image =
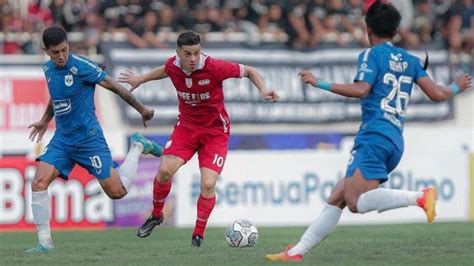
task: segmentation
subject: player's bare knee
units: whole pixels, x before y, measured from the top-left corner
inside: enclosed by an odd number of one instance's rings
[[[213,182],[208,182],[204,181],[203,183],[202,181],[201,188],[202,192],[206,193],[207,194],[214,193],[215,187],[215,182],[211,181]]]
[[[357,203],[355,203],[351,201],[352,202],[347,202],[347,206],[349,210],[353,213],[358,213],[357,207]]]
[[[347,206],[350,211],[354,213],[357,213],[357,202],[360,195],[355,191],[350,189],[345,189],[344,194],[344,199]]]
[[[346,195],[345,200],[346,204],[348,208],[352,213],[358,213],[357,206],[358,197],[352,196],[347,197]]]
[[[113,194],[109,195],[110,198],[114,200],[121,199],[128,194],[126,193],[128,192],[117,192],[115,193],[111,193]]]
[[[43,191],[47,190],[48,186],[48,182],[41,178],[34,178],[31,184],[31,187],[32,191]]]
[[[172,173],[169,168],[164,167],[162,168],[160,168],[156,176],[156,179],[159,181],[157,182],[163,183],[168,182],[172,177]]]
[[[337,197],[339,198],[334,197],[330,197],[327,201],[327,204],[334,206],[336,206],[342,209],[343,208],[346,206],[345,201],[343,197]]]
[[[106,193],[109,197],[110,198],[114,200],[120,199],[126,196],[127,195],[127,191],[124,189],[119,189],[121,190],[117,190],[106,192]]]

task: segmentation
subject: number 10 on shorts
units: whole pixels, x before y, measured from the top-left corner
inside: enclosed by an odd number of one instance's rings
[[[213,164],[217,165],[218,167],[222,167],[224,163],[224,159],[223,156],[219,156],[218,154],[215,154],[213,161]]]

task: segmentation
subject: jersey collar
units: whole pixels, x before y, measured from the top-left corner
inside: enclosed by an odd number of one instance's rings
[[[204,68],[205,64],[205,62],[208,56],[201,53],[200,57],[196,70],[200,70]],[[182,70],[185,74],[189,76],[193,72],[190,72],[182,68],[181,63],[181,62],[180,58],[176,55],[175,59],[174,64]]]
[[[54,68],[59,69],[65,69],[69,66],[70,66],[72,58],[72,54],[73,53],[69,52],[68,59],[66,65],[62,67],[60,67],[55,64],[54,63],[51,59],[51,62]]]

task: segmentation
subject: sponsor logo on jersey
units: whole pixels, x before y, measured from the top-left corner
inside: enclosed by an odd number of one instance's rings
[[[364,72],[371,73],[373,72],[372,69],[369,69],[367,63],[363,63],[360,65],[359,72]]]
[[[211,98],[210,92],[197,93],[193,93],[183,92],[177,91],[178,96],[188,104],[194,104],[202,102],[203,100],[207,100]]]
[[[74,82],[73,79],[73,75],[71,74],[67,74],[69,75],[65,75],[65,85],[68,86],[72,86]]]
[[[53,106],[54,112],[56,116],[62,115],[70,112],[71,110],[71,104],[70,99],[66,99],[64,100],[57,100],[53,101]]]
[[[210,80],[208,79],[203,79],[205,80],[200,80],[198,81],[198,85],[203,86],[210,84]]]
[[[74,75],[78,75],[78,71],[77,67],[73,66],[72,68],[71,66],[70,72]]]
[[[185,78],[185,81],[187,88],[191,88],[192,86],[192,78]]]

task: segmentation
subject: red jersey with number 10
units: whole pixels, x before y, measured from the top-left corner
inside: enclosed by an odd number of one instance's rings
[[[230,120],[224,105],[224,98],[222,86],[222,82],[226,79],[231,78],[242,78],[244,71],[243,65],[223,60],[215,59],[202,54],[196,70],[190,73],[182,69],[179,57],[173,56],[168,59],[165,64],[165,71],[170,78],[173,84],[176,89],[179,102],[179,123],[194,129],[207,129],[214,128],[222,130],[226,133],[229,132]]]

